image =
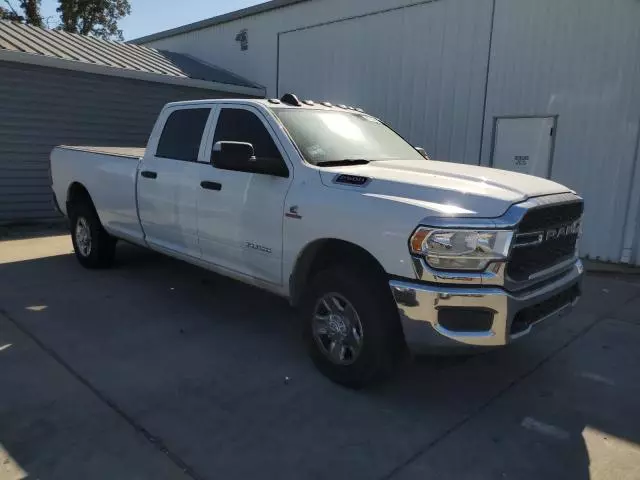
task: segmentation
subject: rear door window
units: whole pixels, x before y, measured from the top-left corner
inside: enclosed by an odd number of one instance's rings
[[[167,119],[158,143],[156,153],[156,157],[166,158],[185,161],[195,162],[198,158],[198,154],[203,134],[208,117],[210,113],[211,108],[199,108],[195,109],[182,109],[172,112]]]

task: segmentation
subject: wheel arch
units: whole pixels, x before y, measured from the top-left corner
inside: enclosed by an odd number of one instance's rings
[[[67,217],[71,220],[72,210],[74,206],[83,203],[88,205],[92,208],[101,224],[103,224],[103,220],[87,188],[81,182],[73,181],[67,190],[66,206],[67,210]]]
[[[354,263],[364,269],[371,270],[374,274],[378,274],[382,277],[386,277],[386,271],[372,253],[361,246],[345,240],[334,238],[325,238],[312,241],[302,249],[297,258],[289,280],[289,291],[290,303],[294,306],[298,306],[304,291],[304,287],[316,273],[333,265],[340,264]]]
[[[95,208],[93,201],[86,187],[80,182],[75,181],[70,184],[67,190],[66,200],[67,206],[78,203],[83,202],[88,202],[91,206]]]

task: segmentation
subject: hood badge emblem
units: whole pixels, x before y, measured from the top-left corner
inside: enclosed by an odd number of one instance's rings
[[[367,185],[371,180],[370,178],[364,176],[345,174],[339,174],[334,178],[333,182],[337,184],[341,184],[346,185],[363,187]]]

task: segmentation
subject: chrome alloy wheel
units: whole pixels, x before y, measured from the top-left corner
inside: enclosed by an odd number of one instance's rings
[[[349,365],[356,361],[362,349],[363,343],[363,329],[357,312],[350,302],[338,293],[328,293],[319,299],[315,307],[312,322],[313,337],[324,355],[333,363],[339,365]]]
[[[88,257],[90,255],[92,246],[91,231],[88,224],[87,220],[83,217],[78,217],[76,223],[75,232],[75,236],[76,244],[80,254],[84,257]]]

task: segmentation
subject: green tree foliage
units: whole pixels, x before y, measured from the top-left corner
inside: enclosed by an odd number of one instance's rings
[[[19,13],[17,8],[8,0],[4,0],[5,6],[0,6],[0,19],[15,21],[41,27],[43,26],[43,20],[40,11],[40,0],[21,0],[19,3],[19,8],[21,13]]]
[[[7,20],[19,22],[23,22],[25,18],[21,16],[16,12],[8,8],[1,6],[0,7],[0,20]]]
[[[122,30],[118,28],[118,21],[130,14],[131,10],[129,0],[58,0],[58,6],[56,10],[60,14],[59,23],[55,28],[68,32],[89,35],[104,39],[110,39],[123,40]],[[4,0],[4,5],[0,6],[0,19],[10,20],[35,26],[41,27],[45,26],[41,13],[40,6],[41,0],[20,0],[16,7],[10,0]]]
[[[61,24],[59,28],[68,32],[94,36],[105,39],[112,39],[123,40],[122,30],[118,29],[118,21],[128,15],[132,11],[128,0],[59,0],[59,5],[56,10],[60,13]]]

